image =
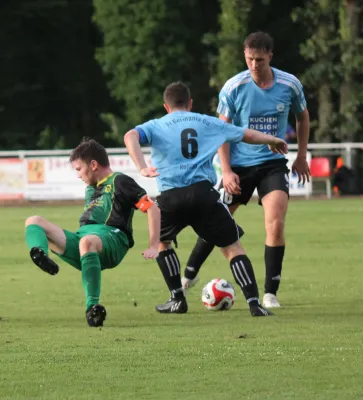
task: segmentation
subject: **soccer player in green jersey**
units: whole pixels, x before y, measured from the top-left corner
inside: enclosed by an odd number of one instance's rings
[[[106,316],[106,308],[99,303],[101,284],[101,270],[117,267],[128,251],[134,244],[132,228],[133,211],[137,208],[148,215],[149,233],[149,248],[143,252],[144,259],[155,259],[158,255],[158,249],[160,234],[160,213],[159,209],[140,186],[129,176],[112,171],[107,153],[104,147],[92,139],[85,139],[71,152],[70,161],[80,178],[88,185],[86,189],[84,211],[80,218],[80,228],[75,232],[71,232],[62,228],[40,216],[27,217],[25,234],[26,242],[29,248],[32,261],[40,268],[51,275],[56,275],[60,268],[49,256],[49,249],[63,260],[75,268],[81,271],[86,300],[86,318],[89,326],[94,327],[102,326]]]

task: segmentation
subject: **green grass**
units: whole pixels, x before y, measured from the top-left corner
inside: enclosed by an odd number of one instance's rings
[[[107,308],[108,314],[104,329],[88,329],[84,316],[84,296],[79,272],[60,261],[61,271],[56,277],[47,276],[30,262],[23,236],[23,220],[31,214],[39,214],[69,229],[75,229],[81,207],[1,208],[0,248],[0,399],[103,399],[168,399],[204,400],[227,399],[363,399],[362,259],[363,251],[363,199],[346,199],[327,201],[291,201],[287,222],[287,247],[282,285],[279,299],[285,308],[278,310],[273,318],[251,319],[242,295],[238,295],[235,305],[230,311],[213,313],[204,308],[200,299],[202,284],[215,277],[233,280],[228,265],[218,251],[214,252],[201,272],[201,284],[188,295],[190,313],[181,316],[156,314],[154,305],[167,299],[168,293],[155,261],[143,261],[141,254],[147,243],[147,218],[139,212],[135,219],[136,245],[118,268],[103,273],[102,302]],[[243,243],[254,265],[260,288],[263,287],[264,267],[263,260],[264,238],[262,209],[254,203],[238,212],[237,219],[246,232]],[[187,230],[180,235],[178,254],[184,266],[195,239],[194,232]]]

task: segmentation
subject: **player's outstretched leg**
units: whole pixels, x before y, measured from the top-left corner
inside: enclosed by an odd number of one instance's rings
[[[32,216],[27,218],[25,225],[25,239],[30,252],[30,256],[33,262],[40,268],[51,275],[55,275],[58,273],[59,269],[58,265],[48,257],[49,246],[48,239],[51,244],[51,249],[58,253],[62,254],[65,248],[66,238],[63,229],[40,216]]]
[[[102,327],[107,314],[105,307],[99,304],[95,304],[87,308],[86,313],[86,319],[90,327]]]
[[[55,275],[59,272],[59,268],[57,264],[52,260],[48,257],[42,249],[37,247],[33,247],[30,251],[30,256],[35,265],[36,265],[45,272],[46,272],[51,275]]]
[[[259,299],[259,294],[257,284],[254,273],[253,267],[248,257],[244,254],[245,255],[239,255],[230,260],[230,265],[232,273],[236,282],[240,287],[246,299],[249,306],[251,315],[255,317],[259,316],[263,316],[274,315],[269,311],[261,306]]]
[[[230,260],[230,265],[232,273],[236,282],[240,287],[244,295],[249,306],[251,315],[255,317],[274,315],[269,311],[260,305],[259,294],[254,272],[251,262],[247,256],[239,242],[237,242],[227,247],[222,249],[223,254]]]
[[[208,243],[204,240],[202,238],[198,237],[197,241],[191,253],[187,262],[187,265],[184,271],[184,276],[182,279],[182,286],[185,293],[197,283],[199,279],[197,276],[201,267],[210,254],[214,250],[214,245]]]
[[[165,303],[156,306],[156,310],[161,313],[167,313],[182,314],[188,312],[188,307],[181,283],[180,270],[180,265],[179,260],[173,248],[171,248],[160,251],[157,258],[157,262],[166,282],[171,294],[170,299]]]

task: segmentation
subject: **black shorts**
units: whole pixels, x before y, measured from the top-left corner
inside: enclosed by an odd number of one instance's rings
[[[202,181],[187,187],[171,189],[163,192],[157,197],[157,203],[161,211],[161,241],[176,241],[177,234],[186,227],[190,225],[199,236],[206,241],[219,247],[226,247],[238,241],[243,232],[241,228],[237,226],[227,207],[222,203],[219,193],[209,181]]]
[[[248,167],[232,167],[232,170],[240,177],[240,184],[241,194],[237,195],[233,195],[223,192],[221,197],[224,203],[228,205],[237,204],[247,204],[252,196],[257,187],[259,205],[264,196],[269,193],[276,190],[280,190],[286,192],[289,196],[289,170],[287,167],[287,159],[282,159],[278,160],[272,160],[259,165]],[[223,190],[223,181],[220,185],[220,190]]]

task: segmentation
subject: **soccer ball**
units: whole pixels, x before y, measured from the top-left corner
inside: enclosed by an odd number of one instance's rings
[[[203,303],[207,309],[216,311],[221,310],[227,310],[231,308],[234,303],[235,297],[235,292],[234,288],[231,283],[228,282],[224,279],[213,279],[203,288],[202,293],[202,299]]]

